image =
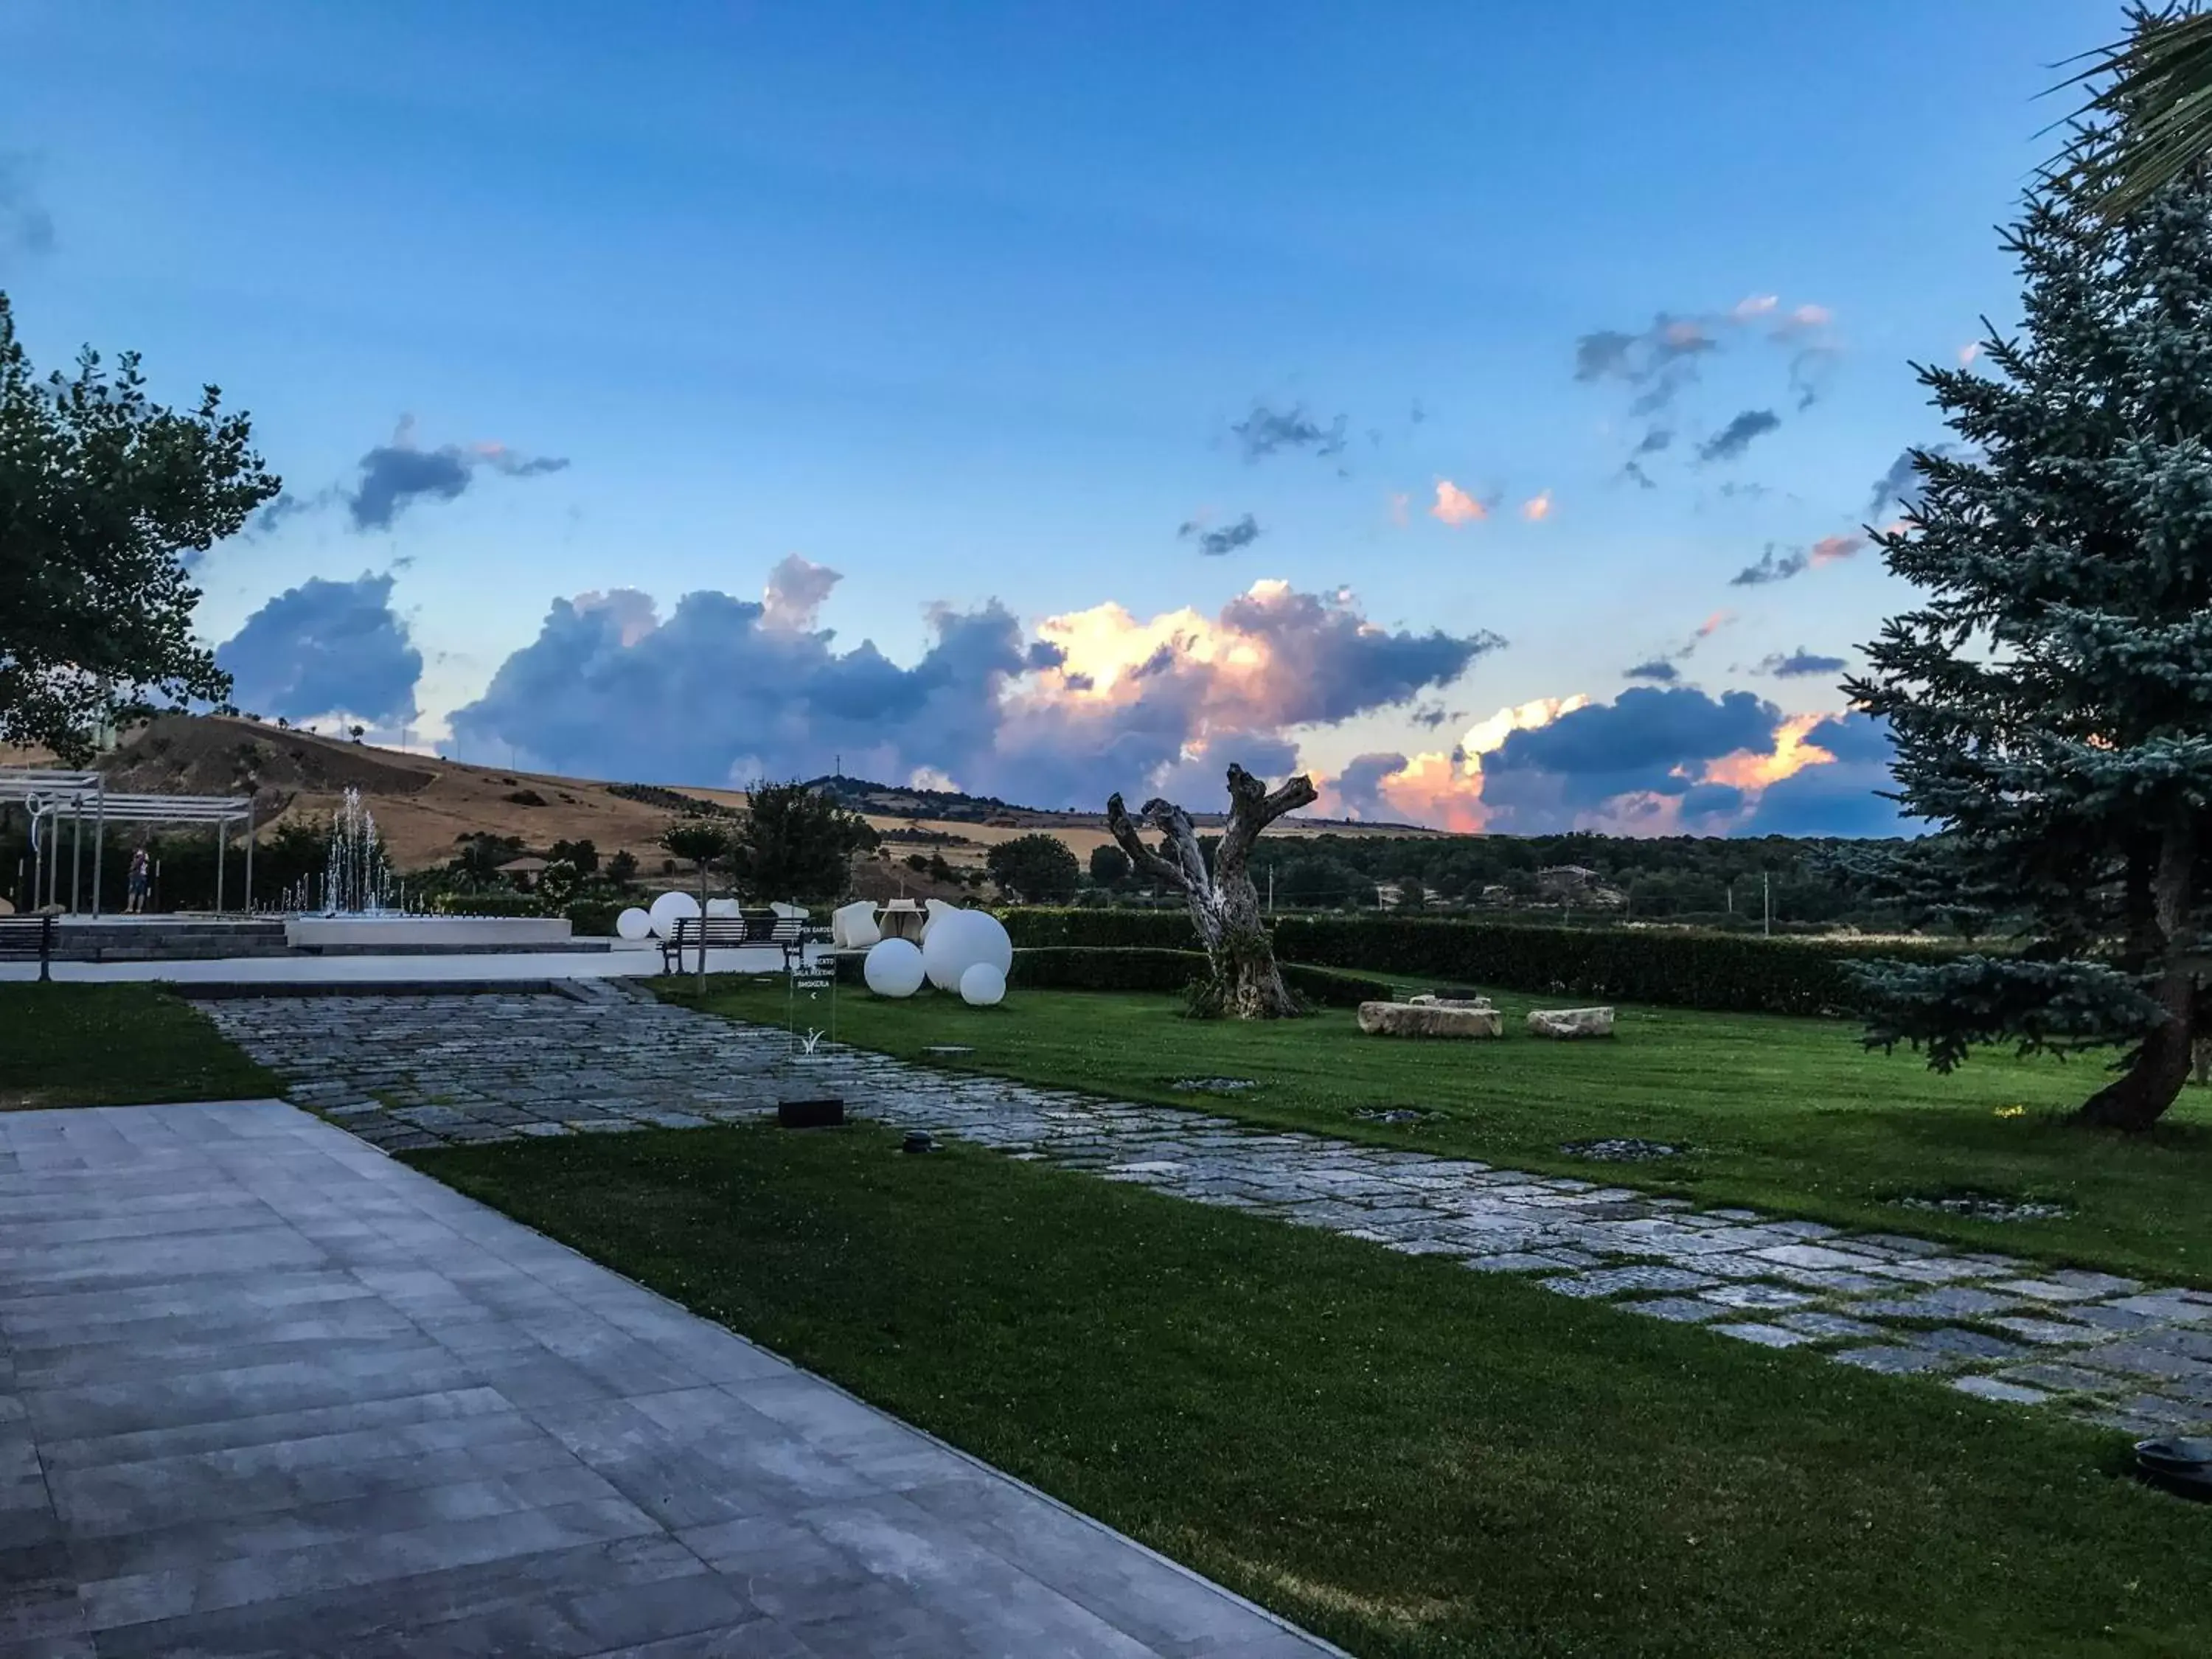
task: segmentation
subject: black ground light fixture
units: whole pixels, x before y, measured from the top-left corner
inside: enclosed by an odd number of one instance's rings
[[[2212,1501],[2212,1438],[2192,1437],[2163,1437],[2140,1441],[2134,1446],[2138,1473],[2146,1481],[2177,1495],[2203,1502]]]

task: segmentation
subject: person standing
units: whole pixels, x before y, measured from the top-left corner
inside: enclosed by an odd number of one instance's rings
[[[147,848],[142,844],[133,853],[127,878],[127,909],[130,914],[143,913],[150,887],[150,861]]]

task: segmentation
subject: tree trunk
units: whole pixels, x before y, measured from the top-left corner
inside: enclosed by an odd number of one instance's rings
[[[1291,1018],[1304,1011],[1282,979],[1247,865],[1252,846],[1268,823],[1317,798],[1309,778],[1300,775],[1271,793],[1262,781],[1233,764],[1228,770],[1231,815],[1209,870],[1189,817],[1178,805],[1158,798],[1146,804],[1142,819],[1163,833],[1158,850],[1145,845],[1117,793],[1108,802],[1108,826],[1136,868],[1182,892],[1209,961],[1208,980],[1194,1000],[1194,1012],[1245,1019]]]
[[[2179,814],[2160,838],[2150,885],[2159,958],[2164,964],[2152,993],[2166,1016],[2148,1033],[2123,1074],[2083,1103],[2076,1120],[2092,1126],[2138,1133],[2150,1128],[2173,1103],[2189,1079],[2192,1065],[2197,963],[2184,948],[2190,918],[2195,857],[2193,823]]]

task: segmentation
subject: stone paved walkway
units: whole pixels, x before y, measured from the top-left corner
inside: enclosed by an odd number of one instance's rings
[[[2017,1258],[1729,1208],[1705,1209],[1596,1182],[1499,1170],[1478,1162],[1243,1128],[1217,1115],[979,1077],[841,1047],[797,1058],[784,1031],[702,1016],[609,986],[563,995],[253,999],[208,1005],[224,1030],[291,1083],[290,1097],[386,1149],[735,1121],[763,1113],[791,1091],[840,1092],[851,1112],[1173,1194],[1370,1240],[1408,1254],[1449,1255],[1473,1271],[1525,1273],[1553,1290],[1771,1347],[1806,1347],[1870,1371],[1925,1374],[1981,1399],[2055,1407],[2097,1423],[2147,1434],[2212,1425],[2212,1294],[2095,1273],[2047,1270]]]
[[[1335,1652],[1193,1574],[280,1101],[0,1113],[0,1656],[453,1659],[485,1655],[749,1659],[1313,1659]]]

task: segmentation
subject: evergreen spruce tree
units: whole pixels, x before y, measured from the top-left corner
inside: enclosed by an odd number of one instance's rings
[[[2012,1039],[2027,1049],[2122,1048],[2110,1080],[2080,1109],[2085,1122],[2136,1131],[2155,1123],[2187,1079],[2192,1029],[2212,1034],[2206,948],[2212,832],[2212,171],[2197,162],[2124,219],[2100,216],[2085,185],[2122,135],[2112,120],[2077,133],[2075,151],[2032,195],[2007,244],[2024,277],[2024,332],[1984,342],[1984,372],[1921,368],[1919,376],[1962,444],[1917,453],[1920,500],[1878,538],[1890,569],[1923,590],[1920,606],[1889,621],[1849,690],[1859,706],[1890,723],[1901,803],[1942,832],[1901,854],[1888,872],[1893,890],[2014,934],[2022,948],[1932,967],[1885,963],[1862,974],[1875,1041],[1917,1042],[1946,1071],[1978,1042]]]

